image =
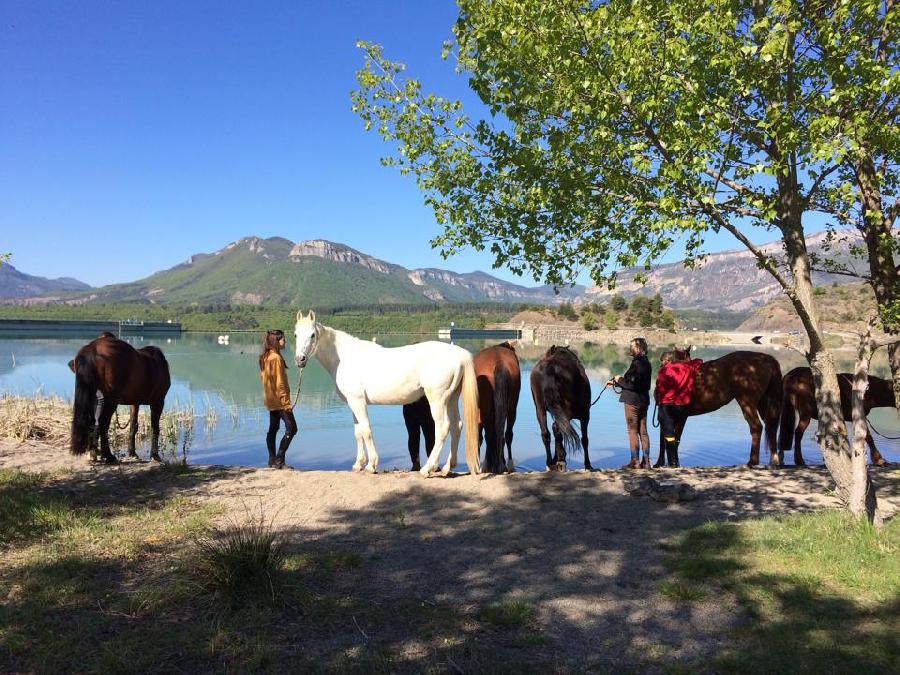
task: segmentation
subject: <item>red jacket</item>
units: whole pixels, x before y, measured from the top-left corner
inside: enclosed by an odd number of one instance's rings
[[[694,359],[690,361],[671,362],[662,366],[658,372],[654,394],[655,401],[659,404],[686,405],[690,403],[695,374],[703,362],[701,359]]]

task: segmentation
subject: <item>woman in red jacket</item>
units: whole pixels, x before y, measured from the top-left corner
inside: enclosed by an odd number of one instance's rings
[[[661,437],[660,444],[664,448],[667,465],[673,467],[679,467],[678,448],[680,441],[678,431],[688,416],[687,409],[690,402],[695,373],[702,363],[701,359],[685,360],[674,360],[672,352],[665,352],[661,357],[661,366],[657,376],[654,397],[658,406]]]

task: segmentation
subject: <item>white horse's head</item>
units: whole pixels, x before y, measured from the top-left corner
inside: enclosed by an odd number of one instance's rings
[[[318,326],[314,312],[311,310],[307,316],[302,316],[302,311],[298,311],[296,317],[296,321],[294,334],[296,342],[295,361],[298,367],[302,368],[306,366],[309,360],[313,355],[318,345]]]

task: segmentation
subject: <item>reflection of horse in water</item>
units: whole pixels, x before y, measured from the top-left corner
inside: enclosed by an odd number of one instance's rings
[[[801,449],[801,440],[811,419],[818,419],[818,412],[810,367],[798,367],[785,374],[783,382],[783,405],[778,445],[780,457],[783,463],[784,452],[790,448],[792,440],[794,445],[794,463],[799,466],[804,465]],[[894,395],[891,381],[870,375],[868,381],[869,385],[864,395],[864,413],[867,417],[872,407],[894,407]],[[848,422],[852,419],[851,398],[853,373],[839,373],[838,380],[843,418]],[[866,442],[870,449],[872,463],[881,466],[887,463],[875,446],[871,433],[867,427]],[[795,412],[799,416],[799,420],[795,419]],[[797,425],[794,430],[795,420]]]
[[[782,399],[781,370],[777,360],[770,355],[751,351],[735,351],[719,358],[703,362],[696,373],[690,402],[687,408],[687,416],[702,415],[719,409],[731,401],[736,400],[751,431],[751,448],[748,466],[759,464],[759,450],[762,431],[765,430],[766,443],[770,453],[770,464],[778,466],[778,454],[776,448],[777,433]],[[690,349],[674,350],[675,360],[688,360]],[[676,429],[676,437],[680,439],[686,419]],[[662,466],[663,458],[662,446],[659,457],[655,467]]]
[[[499,345],[486,348],[474,355],[473,363],[478,385],[479,429],[479,447],[483,437],[486,447],[483,468],[488,473],[501,473],[514,470],[511,446],[521,383],[519,364],[514,348],[507,341]],[[403,406],[403,414],[408,434],[408,446],[413,470],[419,470],[419,449],[420,435],[424,435],[428,446],[434,444],[434,422],[431,416],[427,399],[423,397],[417,401]],[[507,447],[508,461],[503,461],[503,444]]]
[[[577,451],[579,442],[583,448],[585,469],[592,470],[588,449],[588,426],[590,415],[590,384],[583,366],[575,353],[567,347],[558,347],[553,345],[534,367],[531,373],[531,389],[546,455],[547,469],[565,470],[567,453]],[[553,421],[552,427],[555,444],[555,455],[551,456],[550,447],[550,434],[548,430],[546,416],[549,411]],[[580,421],[581,435],[574,429],[571,423],[575,418]]]
[[[378,458],[366,409],[369,403],[403,405],[416,401],[425,395],[435,426],[435,441],[427,461],[420,471],[424,476],[435,470],[444,441],[450,434],[451,442],[450,453],[442,472],[447,473],[456,465],[456,455],[462,429],[458,404],[461,395],[463,400],[463,415],[466,437],[466,461],[473,474],[480,471],[478,456],[477,386],[471,354],[461,347],[433,341],[394,348],[386,348],[317,323],[313,311],[304,317],[299,311],[295,327],[296,347],[295,359],[298,367],[304,367],[313,354],[334,379],[338,391],[353,412],[357,451],[357,458],[353,468],[377,471]]]
[[[135,441],[139,405],[150,404],[152,433],[151,458],[160,462],[158,447],[159,422],[170,383],[168,364],[161,350],[151,345],[136,351],[132,346],[109,333],[105,333],[80,349],[70,366],[75,372],[76,379],[70,449],[73,454],[81,454],[95,446],[95,441],[99,437],[101,457],[109,464],[117,461],[109,448],[108,431],[112,416],[119,404],[130,405],[132,409],[129,439],[129,456],[136,456]],[[103,398],[98,420],[94,421],[98,390]]]

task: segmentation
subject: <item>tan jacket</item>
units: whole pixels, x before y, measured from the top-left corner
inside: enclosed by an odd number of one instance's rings
[[[292,406],[286,369],[283,359],[277,351],[270,350],[265,359],[260,375],[262,381],[264,394],[264,404],[269,411],[290,410]]]

